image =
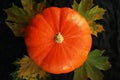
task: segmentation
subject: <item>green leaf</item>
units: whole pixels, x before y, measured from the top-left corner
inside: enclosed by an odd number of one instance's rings
[[[75,73],[74,77],[74,80],[87,80],[88,77],[86,72],[85,65],[82,65],[81,67],[76,70],[75,69],[74,75]]]
[[[89,26],[90,25],[92,32],[93,35],[97,36],[97,33],[104,31],[103,26],[102,28],[102,24],[100,28],[97,26],[101,24],[98,24],[94,21],[98,20],[103,19],[103,14],[104,16],[105,10],[103,8],[99,8],[99,6],[98,5],[94,5],[93,2],[93,0],[81,0],[81,1],[79,4],[75,1],[77,0],[74,0],[74,2],[72,6],[73,9],[75,10],[83,16],[85,17],[88,22]]]
[[[104,77],[101,71],[102,70],[108,70],[111,66],[108,60],[108,57],[104,56],[102,56],[102,55],[104,51],[102,51],[95,49],[97,50],[94,50],[90,52],[86,61],[80,68],[76,69],[74,75],[74,79],[72,80],[87,80],[89,78],[91,80],[103,80],[103,76]]]
[[[31,18],[32,17],[27,15],[29,14],[24,10],[23,9],[18,7],[13,4],[13,6],[12,7],[5,10],[8,16],[7,20],[6,18],[6,23],[10,28],[16,36],[23,36],[24,35],[24,31],[27,26],[29,21]]]
[[[32,15],[34,15],[30,13],[37,13],[42,11],[46,6],[45,3],[46,5],[46,0],[41,0],[40,3],[36,3],[35,0],[21,0],[22,4],[24,7],[23,6],[24,10],[25,10]]]
[[[79,13],[85,17],[86,17],[86,14],[85,14],[87,11],[88,10],[92,7],[93,3],[91,2],[94,0],[81,0],[80,4],[79,4],[74,0],[75,4],[74,2],[73,5],[76,4],[77,4],[76,7],[78,9],[76,9]],[[74,7],[73,8],[74,10]]]
[[[91,52],[90,53],[88,57],[87,61],[93,65],[95,66],[93,67],[97,67],[95,68],[102,70],[106,70],[110,68],[111,66],[109,62],[108,61],[108,57],[102,56],[103,52],[104,51],[96,50],[98,49],[95,50]]]
[[[98,5],[90,9],[86,12],[87,16],[87,20],[91,21],[100,20],[98,19],[103,19],[103,17],[105,10],[103,8],[99,8]]]
[[[33,15],[34,12],[32,11],[34,11],[33,6],[35,4],[35,0],[21,0],[22,6],[23,4],[23,8],[29,15]]]
[[[16,7],[13,3],[13,6],[5,10],[5,12],[6,12],[8,16],[6,20],[6,24],[8,25],[15,35],[16,36],[24,36],[24,34],[25,30],[28,25],[30,21],[33,17],[34,15],[42,11],[45,6],[45,0],[40,3],[36,3],[35,0],[21,0],[21,1],[23,8],[19,8],[17,5]]]
[[[77,11],[78,11],[78,2],[77,4],[76,0],[74,0],[73,4],[74,3],[72,6],[73,9]]]
[[[100,70],[94,67],[94,65],[93,65],[88,62],[85,63],[86,69],[86,71],[89,79],[92,80],[103,80],[103,75],[100,71]]]

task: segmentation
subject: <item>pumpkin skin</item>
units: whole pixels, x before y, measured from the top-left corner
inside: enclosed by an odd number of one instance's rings
[[[33,18],[30,23],[25,32],[25,41],[27,48],[28,53],[31,58],[36,64],[37,65],[44,70],[50,73],[56,74],[67,73],[72,71],[81,66],[85,61],[86,60],[91,47],[92,41],[91,34],[91,30],[87,22],[84,17],[83,17],[78,13],[72,9],[70,8],[64,7],[66,8],[49,7],[42,11],[42,13],[39,13],[35,16]],[[63,39],[61,43],[57,43],[55,40],[55,37],[59,32]]]

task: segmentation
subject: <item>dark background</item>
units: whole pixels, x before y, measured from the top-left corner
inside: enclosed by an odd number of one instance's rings
[[[109,61],[111,62],[112,66],[112,67],[110,70],[103,72],[105,76],[104,79],[105,80],[120,80],[120,8],[119,10],[120,4],[120,0],[94,0],[94,3],[99,5],[99,6],[104,8],[105,10],[106,8],[106,12],[104,16],[104,20],[98,21],[100,23],[104,26],[105,31],[99,34],[98,37],[94,37],[93,35],[93,42],[92,49],[96,49],[96,48],[101,50],[105,49],[105,55],[109,57]],[[10,75],[10,73],[14,71],[16,67],[12,64],[16,59],[22,57],[22,55],[27,54],[26,48],[24,43],[24,39],[21,37],[15,37],[11,30],[8,27],[4,22],[7,17],[7,16],[3,9],[4,9],[8,8],[12,6],[12,3],[14,3],[18,6],[21,7],[20,0],[0,0],[0,80],[12,80],[12,78]],[[47,4],[48,8],[50,6],[66,7],[71,7],[73,0],[47,0]],[[53,79],[51,80],[72,80],[72,76],[74,73],[72,72],[67,74],[53,75],[51,74]],[[39,1],[41,0],[37,0],[35,1]],[[77,0],[79,1],[81,0]]]

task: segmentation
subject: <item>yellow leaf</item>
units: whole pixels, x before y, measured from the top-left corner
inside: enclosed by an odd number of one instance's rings
[[[105,30],[104,29],[102,25],[98,24],[97,27],[97,32],[101,32]]]
[[[20,68],[18,70],[18,78],[21,78],[27,80],[38,80],[37,77],[38,75],[40,78],[44,78],[42,79],[45,80],[45,77],[49,75],[48,74],[35,64],[32,60],[32,59],[27,56],[24,56],[22,59],[15,63],[20,65]]]

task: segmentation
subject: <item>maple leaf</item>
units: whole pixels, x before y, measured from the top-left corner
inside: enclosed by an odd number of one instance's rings
[[[97,36],[97,33],[100,32],[104,31],[103,26],[102,28],[102,24],[100,27],[100,24],[98,24],[94,21],[98,20],[103,19],[103,14],[104,16],[105,10],[103,8],[99,8],[99,6],[98,5],[94,5],[93,2],[93,0],[81,0],[81,2],[79,4],[74,0],[74,2],[72,6],[72,8],[78,12],[83,16],[85,17],[89,24],[91,28],[92,32],[93,35]]]
[[[101,71],[102,70],[108,70],[111,66],[108,60],[108,57],[102,56],[103,53],[104,52],[97,49],[94,50],[90,52],[86,61],[81,67],[75,70],[74,76],[74,80],[88,80],[88,78],[91,80],[103,80],[103,75]]]
[[[12,7],[11,7],[7,9],[5,9],[5,13],[6,12],[8,16],[6,20],[6,23],[11,30],[12,30],[16,37],[17,36],[24,36],[24,34],[25,30],[28,25],[30,20],[31,20],[34,15],[42,11],[45,6],[46,0],[43,1],[39,3],[36,3],[35,0],[21,0],[21,1],[23,8],[19,8],[19,7],[13,4]]]
[[[24,57],[16,62],[14,63],[20,66],[19,67],[17,71],[15,72],[13,72],[15,73],[11,75],[16,77],[14,77],[15,79],[16,80],[20,80],[18,79],[25,80],[23,79],[28,80],[46,80],[47,77],[49,77],[49,74],[36,65],[32,60],[32,59],[27,56],[24,56]]]

